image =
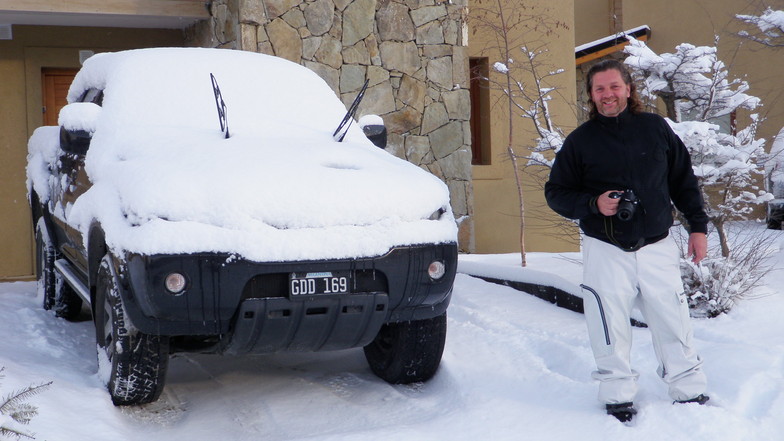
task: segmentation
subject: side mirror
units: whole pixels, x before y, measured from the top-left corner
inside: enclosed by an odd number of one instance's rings
[[[92,135],[95,131],[102,108],[94,103],[87,102],[81,103],[72,103],[67,105],[61,109],[58,120],[60,127],[60,143],[61,149],[65,152],[80,155],[86,154],[89,147]]]
[[[381,148],[385,148],[387,144],[387,130],[381,117],[377,115],[366,115],[361,117],[358,123],[362,129],[366,137],[375,145]]]
[[[70,131],[61,125],[60,130],[60,147],[63,152],[78,155],[85,155],[89,148],[92,136],[92,133],[81,130]]]

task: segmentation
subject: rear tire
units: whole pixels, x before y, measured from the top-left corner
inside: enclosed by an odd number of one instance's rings
[[[152,402],[158,399],[164,387],[168,363],[169,341],[168,337],[145,334],[134,327],[126,313],[111,257],[108,253],[102,260],[98,271],[96,293],[96,331],[99,349],[99,370],[107,374],[104,379],[107,383],[108,390],[115,405],[134,405]],[[102,361],[108,361],[107,366],[100,366]]]
[[[373,342],[364,347],[364,352],[369,365],[374,374],[391,384],[406,384],[426,381],[434,376],[440,364],[445,344],[447,324],[446,319],[446,313],[430,319],[418,320],[396,323],[384,324]]]
[[[55,315],[70,321],[76,320],[80,315],[82,304],[82,300],[71,286],[64,281],[62,277],[55,269],[55,263],[60,256],[46,228],[43,218],[39,218],[35,233],[36,243],[36,254],[37,264],[36,271],[38,291],[43,298],[42,305],[45,310],[55,309]]]

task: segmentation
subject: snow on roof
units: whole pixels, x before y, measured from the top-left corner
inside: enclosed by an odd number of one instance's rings
[[[92,120],[95,132],[84,162],[92,187],[72,204],[55,207],[54,213],[85,234],[94,220],[101,222],[109,246],[116,252],[131,251],[145,254],[203,252],[233,252],[251,260],[272,261],[377,256],[397,245],[456,242],[456,228],[446,186],[433,175],[374,146],[353,123],[343,143],[334,142],[332,134],[347,110],[320,76],[299,65],[276,57],[239,51],[193,48],[160,48],[101,54],[90,58],[74,80],[67,99],[74,104],[90,88],[104,90],[103,106],[97,113],[94,106],[67,106],[61,116],[61,125],[87,127]],[[66,188],[72,182],[49,182],[45,169],[57,161],[57,130],[41,127],[30,140],[29,184],[43,199],[52,185]],[[214,73],[226,104],[231,137],[223,139],[209,74]],[[438,209],[447,211],[438,221],[427,218]]]
[[[575,48],[575,53],[579,55],[582,52],[593,52],[593,48],[601,48],[607,45],[615,45],[619,43],[618,39],[625,41],[627,36],[631,36],[635,37],[646,34],[650,32],[650,27],[647,25],[642,25],[631,29],[580,45]]]

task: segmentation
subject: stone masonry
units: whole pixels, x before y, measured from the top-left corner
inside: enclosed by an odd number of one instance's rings
[[[459,224],[461,251],[473,251],[473,240],[468,57],[466,24],[467,0],[214,0],[208,3],[212,19],[196,24],[186,31],[189,43],[195,46],[239,49],[279,56],[306,66],[320,75],[348,107],[367,79],[369,84],[357,116],[376,114],[382,117],[389,132],[388,151],[429,171],[444,181],[450,189],[452,207]]]

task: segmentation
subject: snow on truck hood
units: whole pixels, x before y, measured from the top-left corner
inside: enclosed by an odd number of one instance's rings
[[[106,231],[107,244],[116,252],[128,251],[146,254],[205,252],[235,253],[251,260],[270,261],[378,256],[396,245],[456,242],[456,226],[449,205],[448,188],[435,176],[374,146],[353,123],[343,143],[332,140],[332,134],[347,110],[322,79],[306,68],[276,57],[231,50],[166,48],[99,54],[89,59],[74,80],[69,93],[69,102],[76,102],[87,88],[104,90],[103,104],[97,119],[72,106],[61,114],[60,124],[77,128],[91,125],[79,119],[83,117],[94,122],[94,133],[84,166],[93,186],[62,212],[68,223],[84,233],[96,219]],[[56,160],[56,131],[42,127],[30,140],[29,183],[34,188],[50,186],[41,170]],[[226,104],[230,139],[223,138],[209,73],[214,74]],[[429,219],[440,209],[446,210],[438,220]]]

